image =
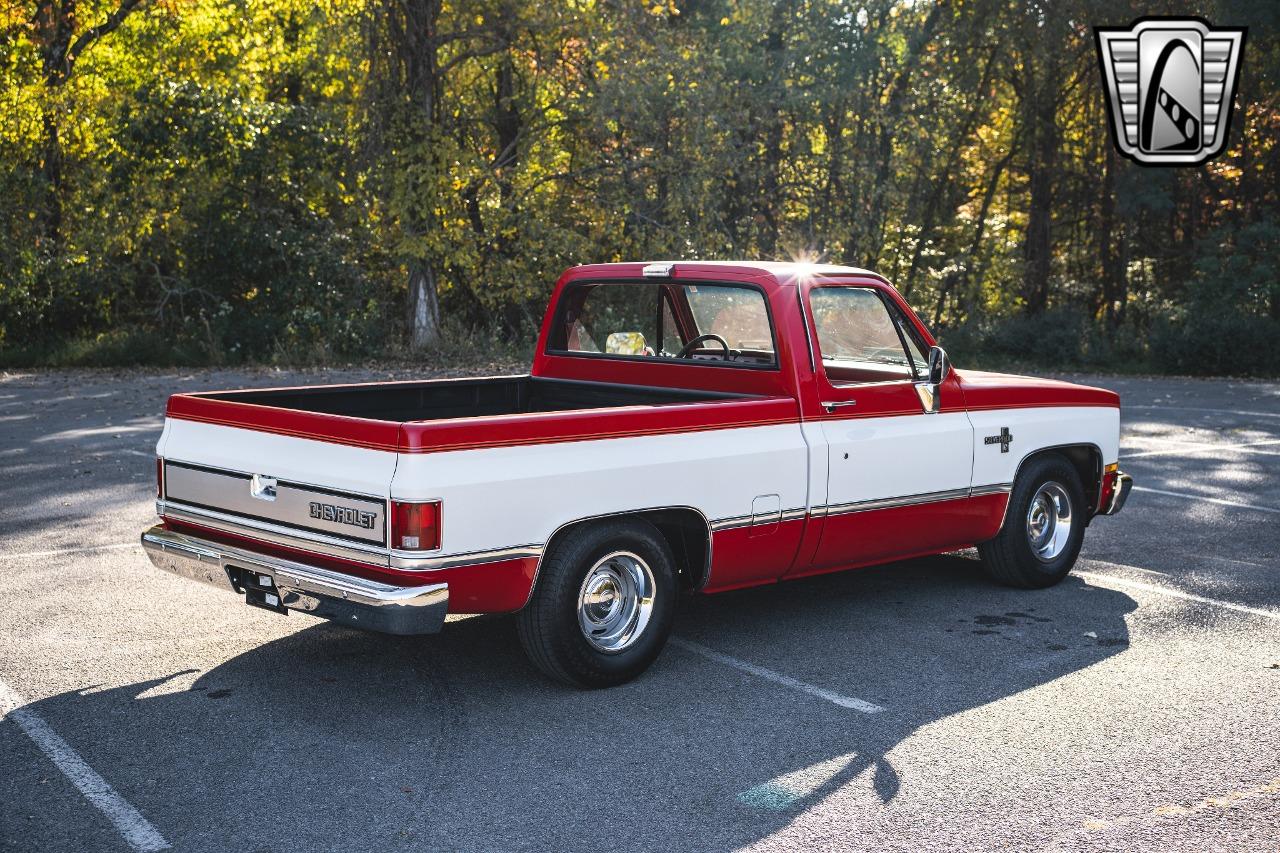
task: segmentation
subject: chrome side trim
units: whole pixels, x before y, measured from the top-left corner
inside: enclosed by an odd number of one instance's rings
[[[752,518],[751,514],[720,519],[710,522],[710,528],[713,533],[749,526]]]
[[[904,507],[995,494],[1002,494],[1011,491],[1011,484],[995,484],[977,487],[946,490],[919,494],[826,505],[826,515],[840,515],[868,511]]]
[[[448,569],[461,566],[480,565],[514,559],[541,557],[545,549],[544,544],[529,544],[525,545],[432,557],[410,556],[415,552],[392,551],[390,564],[393,568],[416,571]]]
[[[721,532],[750,526],[752,521],[752,514],[723,518],[710,522],[710,526],[713,533]],[[808,514],[805,506],[782,511],[777,521],[782,522],[791,521],[803,518]]]
[[[143,533],[140,541],[153,564],[159,569],[226,590],[245,593],[245,588],[277,597],[280,606],[358,627],[392,634],[411,635],[439,632],[448,609],[448,584],[436,583],[418,586],[399,586],[343,574],[285,559],[263,555],[180,534],[157,526]],[[236,576],[245,586],[237,587]],[[252,574],[235,573],[235,568]]]
[[[970,496],[970,489],[964,488],[888,498],[867,500],[827,505],[828,515],[837,515],[881,509],[894,508],[950,500],[966,498]]]
[[[162,517],[198,524],[235,534],[249,536],[274,544],[305,549],[324,555],[369,563],[382,566],[389,565],[387,548],[374,545],[365,546],[352,542],[334,539],[291,529],[210,510],[189,506],[170,500],[157,500],[156,513]]]
[[[976,486],[970,489],[970,496],[974,497],[991,495],[996,494],[1005,494],[1011,492],[1013,483],[1003,483],[980,486]]]

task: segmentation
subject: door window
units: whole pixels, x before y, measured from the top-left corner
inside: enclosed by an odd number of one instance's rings
[[[817,287],[810,291],[809,300],[825,375],[832,385],[843,386],[878,382],[915,380],[924,365],[918,346],[903,328],[905,321],[891,313],[891,309],[874,289],[854,287]],[[912,345],[913,352],[908,352],[907,346]]]

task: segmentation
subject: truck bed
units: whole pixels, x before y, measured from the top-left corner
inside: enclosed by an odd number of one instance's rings
[[[740,429],[798,422],[797,403],[793,398],[518,376],[178,394],[170,397],[162,440],[161,514],[170,525],[188,525],[192,530],[270,539],[274,544],[315,550],[318,537],[326,555],[366,563],[373,560],[387,566],[386,496],[408,501],[450,496],[452,509],[446,549],[463,552],[483,550],[495,524],[559,511],[557,501],[530,504],[526,486],[535,482],[539,491],[581,493],[582,443],[606,439],[654,437],[665,440],[687,433],[728,430],[723,441],[681,442],[663,458],[625,455],[594,470],[608,481],[589,485],[601,507],[627,493],[615,485],[662,473],[663,483],[679,483],[694,461],[728,456],[749,459],[781,441],[790,451],[804,446],[798,434],[741,447]],[[477,457],[455,452],[545,446],[492,469],[494,479],[506,484],[474,506],[470,490],[452,491],[459,478],[475,477]],[[328,520],[314,513],[335,498],[360,518]],[[446,454],[430,458],[426,475],[418,464],[424,454]],[[749,465],[742,477],[762,477]],[[519,496],[520,507],[505,505]],[[262,482],[272,491],[260,496]]]
[[[396,422],[415,422],[488,416],[610,408],[625,406],[686,403],[743,397],[736,394],[541,378],[524,376],[368,384],[219,392],[194,395],[206,399],[263,406],[294,411]]]

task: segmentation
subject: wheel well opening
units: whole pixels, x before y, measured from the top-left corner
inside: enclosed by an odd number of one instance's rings
[[[565,534],[584,525],[606,520],[612,521],[629,518],[642,519],[652,524],[666,541],[674,556],[678,580],[682,589],[690,591],[697,590],[705,583],[709,571],[710,549],[710,529],[705,517],[695,509],[679,507],[636,511],[580,520],[566,525],[556,531],[546,547],[548,553]]]
[[[1090,510],[1087,517],[1091,517],[1098,504],[1102,479],[1102,458],[1099,449],[1092,445],[1073,445],[1045,449],[1032,454],[1022,461],[1024,467],[1029,461],[1043,456],[1055,454],[1066,458],[1076,470],[1084,489],[1087,504]]]

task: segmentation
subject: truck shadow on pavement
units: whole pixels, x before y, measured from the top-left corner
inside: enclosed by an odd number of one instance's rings
[[[211,670],[111,689],[61,694],[31,706],[181,849],[732,849],[767,838],[829,799],[868,829],[903,818],[885,814],[885,805],[938,774],[963,774],[969,758],[954,740],[925,760],[915,748],[902,760],[890,754],[923,726],[1056,682],[1126,650],[1131,597],[1072,578],[1050,591],[1019,591],[996,587],[981,577],[972,558],[950,555],[685,602],[677,622],[676,635],[791,678],[884,707],[880,713],[864,714],[707,658],[684,646],[670,646],[649,673],[625,687],[588,693],[547,682],[524,659],[510,618],[471,618],[450,622],[436,638],[398,638],[361,633],[296,617],[299,631],[238,654]],[[1070,734],[1071,713],[1044,714],[1020,740],[1052,751]],[[274,616],[254,611],[230,623],[246,633]],[[969,744],[980,754],[994,722],[984,719]],[[858,826],[831,827],[836,838]]]

